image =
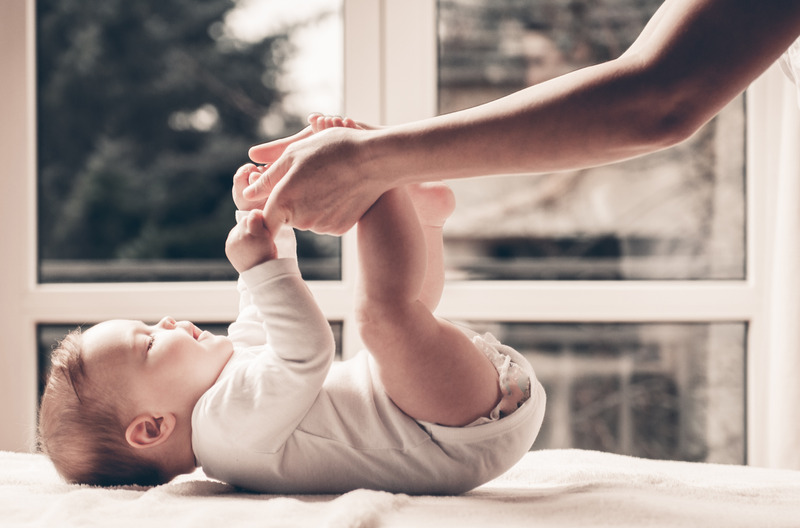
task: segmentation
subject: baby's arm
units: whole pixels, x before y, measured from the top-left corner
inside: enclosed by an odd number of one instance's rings
[[[266,332],[264,328],[262,318],[252,301],[251,295],[244,281],[240,278],[237,285],[239,296],[239,310],[237,320],[228,327],[228,335],[237,345],[244,346],[264,345],[266,341]],[[233,177],[232,198],[237,207],[236,218],[237,223],[244,221],[252,210],[261,210],[264,205],[264,200],[257,201],[247,200],[243,195],[243,191],[251,181],[259,176],[266,167],[249,164],[245,164],[238,169]],[[278,258],[289,258],[296,259],[296,242],[293,229],[285,224],[279,229],[277,234],[274,238]]]
[[[247,369],[238,371],[248,379],[235,377],[227,382],[237,394],[237,408],[247,415],[269,417],[268,426],[259,427],[257,444],[264,450],[277,449],[298,424],[318,395],[333,359],[335,344],[328,322],[302,278],[295,258],[277,258],[278,250],[271,235],[264,225],[262,210],[256,209],[249,212],[229,234],[226,251],[231,262],[240,273],[239,288],[246,306],[238,319],[229,329],[229,337],[236,343],[246,346],[259,345],[263,348],[248,350],[254,355]]]
[[[236,345],[245,346],[264,345],[267,341],[267,336],[262,316],[253,302],[252,295],[241,275],[236,285],[239,295],[239,307],[237,319],[228,327],[228,336]],[[282,226],[275,240],[278,259],[288,259],[296,261],[296,242],[293,229],[287,226]],[[237,211],[237,219],[244,220],[250,213],[246,211]]]
[[[329,325],[301,277],[295,258],[279,258],[275,240],[264,224],[263,210],[255,209],[245,215],[231,231],[226,242],[226,252],[231,263],[240,274],[240,292],[248,305],[239,308],[248,310],[249,323],[262,323],[269,343],[279,356],[305,362],[304,357],[295,357],[295,350],[302,356],[314,355],[319,344],[326,346],[332,341]],[[291,228],[284,227],[286,235],[292,234]]]
[[[277,253],[277,246],[272,250],[274,244],[272,238],[265,229],[260,233],[264,240],[260,240],[253,230],[259,228],[258,214],[259,209],[251,211],[236,211],[237,224],[231,231],[226,242],[226,252],[232,264],[240,273],[237,288],[239,295],[239,307],[237,319],[228,328],[228,336],[236,346],[245,347],[263,345],[267,343],[267,336],[260,313],[252,301],[251,294],[241,276],[241,272],[254,266],[262,261],[266,262],[275,258]],[[264,251],[268,254],[263,259],[258,255],[259,251]]]
[[[224,375],[220,378],[198,412],[210,418],[201,434],[199,457],[208,459],[227,459],[233,466],[225,464],[212,468],[217,478],[227,480],[225,471],[231,470],[247,452],[254,451],[265,454],[278,452],[306,415],[318,397],[334,357],[335,345],[329,324],[300,275],[296,260],[279,258],[264,262],[242,272],[240,281],[252,302],[249,306],[253,320],[234,323],[235,333],[241,333],[243,323],[261,337],[262,343],[241,342]],[[219,454],[220,450],[230,452],[230,456]]]
[[[293,432],[318,397],[334,357],[335,344],[329,324],[301,276],[295,259],[274,259],[242,272],[242,280],[251,296],[255,312],[262,323],[267,342],[262,348],[252,348],[246,353],[253,354],[246,369],[238,371],[244,376],[231,389],[235,391],[247,423],[258,417],[264,418],[252,431],[242,432],[241,442],[251,435],[250,442],[262,452],[273,452],[279,449]]]

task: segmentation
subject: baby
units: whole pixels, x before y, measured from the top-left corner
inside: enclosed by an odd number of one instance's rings
[[[455,207],[452,191],[443,184],[422,184],[387,191],[362,217],[357,228],[359,271],[356,303],[359,332],[367,349],[349,360],[333,363],[334,343],[328,323],[299,274],[291,229],[284,226],[276,238],[265,229],[261,203],[245,201],[242,191],[264,169],[246,164],[234,176],[233,194],[239,219],[226,241],[226,255],[239,273],[240,313],[225,337],[213,335],[189,322],[165,318],[153,326],[138,321],[112,320],[68,334],[52,354],[52,367],[42,401],[39,423],[40,446],[67,481],[103,485],[157,485],[201,466],[209,476],[252,491],[271,493],[340,493],[359,488],[416,494],[460,494],[496,477],[516,463],[532,445],[544,418],[545,394],[529,363],[518,353],[487,334],[481,336],[432,315],[443,288],[442,226]],[[309,118],[314,131],[354,123],[317,115]]]

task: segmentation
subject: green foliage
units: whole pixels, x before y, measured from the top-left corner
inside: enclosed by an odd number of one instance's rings
[[[232,173],[246,160],[248,147],[266,138],[260,137],[259,122],[266,114],[280,112],[281,93],[274,86],[291,48],[285,35],[277,35],[256,43],[239,42],[227,34],[223,18],[235,5],[234,0],[101,0],[38,0],[37,9],[39,212],[40,255],[46,259],[173,258],[224,258],[224,239],[234,220],[230,190]],[[289,132],[301,123],[297,116],[283,116]]]

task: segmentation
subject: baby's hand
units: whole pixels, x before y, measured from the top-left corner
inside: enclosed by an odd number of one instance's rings
[[[246,217],[242,218],[230,232],[227,239],[225,249],[227,257],[236,270],[241,273],[261,263],[277,258],[277,250],[273,236],[265,227],[262,209],[253,209]]]
[[[266,198],[258,200],[247,200],[243,194],[244,189],[253,181],[256,181],[266,169],[268,165],[257,166],[251,163],[249,163],[240,167],[235,174],[233,178],[233,186],[232,190],[233,200],[238,210],[245,211],[249,211],[255,209],[263,209],[266,202]]]

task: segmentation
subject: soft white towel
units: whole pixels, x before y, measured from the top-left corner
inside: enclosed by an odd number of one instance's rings
[[[412,496],[360,489],[343,495],[303,496],[280,496],[242,493],[227,485],[206,478],[201,471],[179,478],[168,484],[148,489],[132,487],[107,489],[63,484],[46,458],[41,455],[0,452],[0,527],[193,527],[233,526],[252,527],[412,527],[416,528],[549,526],[680,527],[800,527],[800,472],[747,467],[648,460],[583,450],[544,450],[530,453],[505,475],[465,495],[444,497]]]

